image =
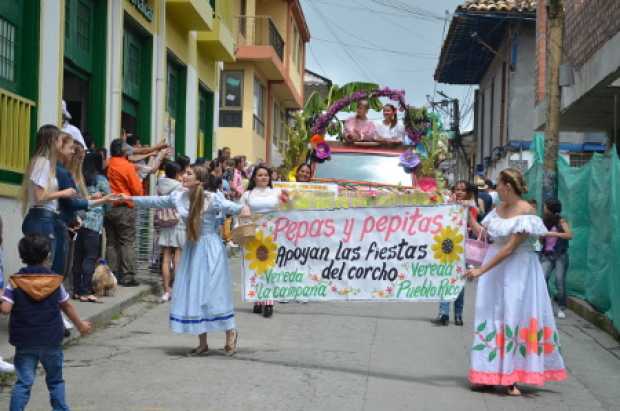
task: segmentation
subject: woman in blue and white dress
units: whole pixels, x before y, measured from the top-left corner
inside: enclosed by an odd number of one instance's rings
[[[167,196],[135,197],[122,197],[133,201],[137,207],[152,208],[175,208],[180,218],[186,222],[187,240],[182,250],[182,255],[172,292],[172,303],[170,309],[170,328],[176,333],[199,335],[199,345],[189,354],[196,355],[208,353],[207,333],[217,331],[226,331],[226,340],[225,351],[229,356],[236,352],[238,333],[236,329],[232,291],[232,284],[226,250],[219,236],[217,218],[220,213],[249,215],[250,210],[242,205],[226,200],[222,194],[215,192],[219,184],[218,178],[210,174],[205,166],[193,166],[187,170],[183,178],[184,191],[176,191]]]

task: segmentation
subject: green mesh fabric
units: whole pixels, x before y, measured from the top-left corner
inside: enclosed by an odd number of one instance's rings
[[[620,160],[614,147],[609,154],[595,154],[587,164],[580,168],[571,167],[562,157],[558,161],[558,186],[559,198],[563,206],[563,215],[572,228],[574,236],[570,242],[569,253],[569,270],[567,276],[567,289],[569,294],[585,300],[612,320],[615,328],[620,331]],[[535,160],[525,176],[529,189],[528,198],[535,198],[539,204],[539,213],[541,209],[543,175],[544,137],[537,133],[532,142],[531,148]]]

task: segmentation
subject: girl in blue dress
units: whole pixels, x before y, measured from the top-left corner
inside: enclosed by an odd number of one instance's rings
[[[231,276],[229,271],[226,250],[219,236],[217,218],[220,213],[250,215],[248,208],[225,199],[223,195],[215,190],[219,185],[219,178],[211,175],[206,167],[197,165],[187,169],[183,179],[184,190],[174,192],[167,196],[131,197],[123,195],[124,199],[132,200],[137,207],[152,208],[175,208],[187,226],[187,240],[182,250],[182,255],[172,292],[170,312],[170,326],[173,332],[198,335],[200,344],[189,354],[199,355],[208,353],[207,333],[217,331],[226,331],[226,344],[224,348],[227,355],[233,355],[236,351],[238,334],[235,323]]]

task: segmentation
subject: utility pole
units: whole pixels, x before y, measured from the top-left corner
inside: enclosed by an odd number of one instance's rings
[[[547,42],[548,46],[547,59],[547,83],[546,92],[548,100],[545,133],[544,175],[543,184],[543,200],[550,198],[557,198],[557,165],[559,146],[559,134],[561,99],[559,80],[560,65],[562,57],[564,22],[565,16],[563,0],[547,0]]]

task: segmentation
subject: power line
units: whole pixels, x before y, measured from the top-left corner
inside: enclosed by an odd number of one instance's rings
[[[317,64],[322,73],[325,77],[328,77],[327,71],[324,69],[320,62],[320,61],[315,54],[313,49],[312,47],[308,47],[309,50],[311,55]]]
[[[345,43],[341,41],[337,41],[315,37],[311,38],[314,40],[330,43],[336,43],[340,44],[344,46],[352,47],[362,49],[377,51],[386,53],[417,58],[423,58],[435,60],[438,57],[433,53],[423,53],[425,52],[415,53],[407,52],[400,50],[394,50],[377,47],[373,47],[349,43]]]
[[[363,38],[354,33],[349,31],[342,27],[336,22],[330,18],[326,16],[325,15],[326,20],[331,23],[335,26],[340,26],[339,29],[341,32],[345,33],[358,40],[369,44],[372,46],[379,48],[383,48],[383,46],[379,44],[373,42],[369,40]]]
[[[340,38],[337,31],[330,25],[325,22],[325,16],[318,6],[310,2],[315,11],[319,14],[324,24],[332,34],[345,53],[353,62],[357,67],[362,75],[364,75],[368,80],[373,81],[371,76],[357,60],[353,55],[347,48]]]
[[[350,11],[357,12],[366,12],[370,13],[396,17],[412,19],[418,19],[417,16],[405,13],[388,12],[363,6],[358,3],[353,4],[349,5],[343,5],[342,2],[336,2],[336,3],[325,0],[308,0],[309,3],[317,3],[324,4],[340,8],[344,8]]]
[[[441,16],[436,14],[429,10],[424,9],[419,7],[415,7],[408,5],[408,4],[398,0],[371,0],[372,2],[397,11],[407,13],[427,21],[441,21],[445,19]]]

